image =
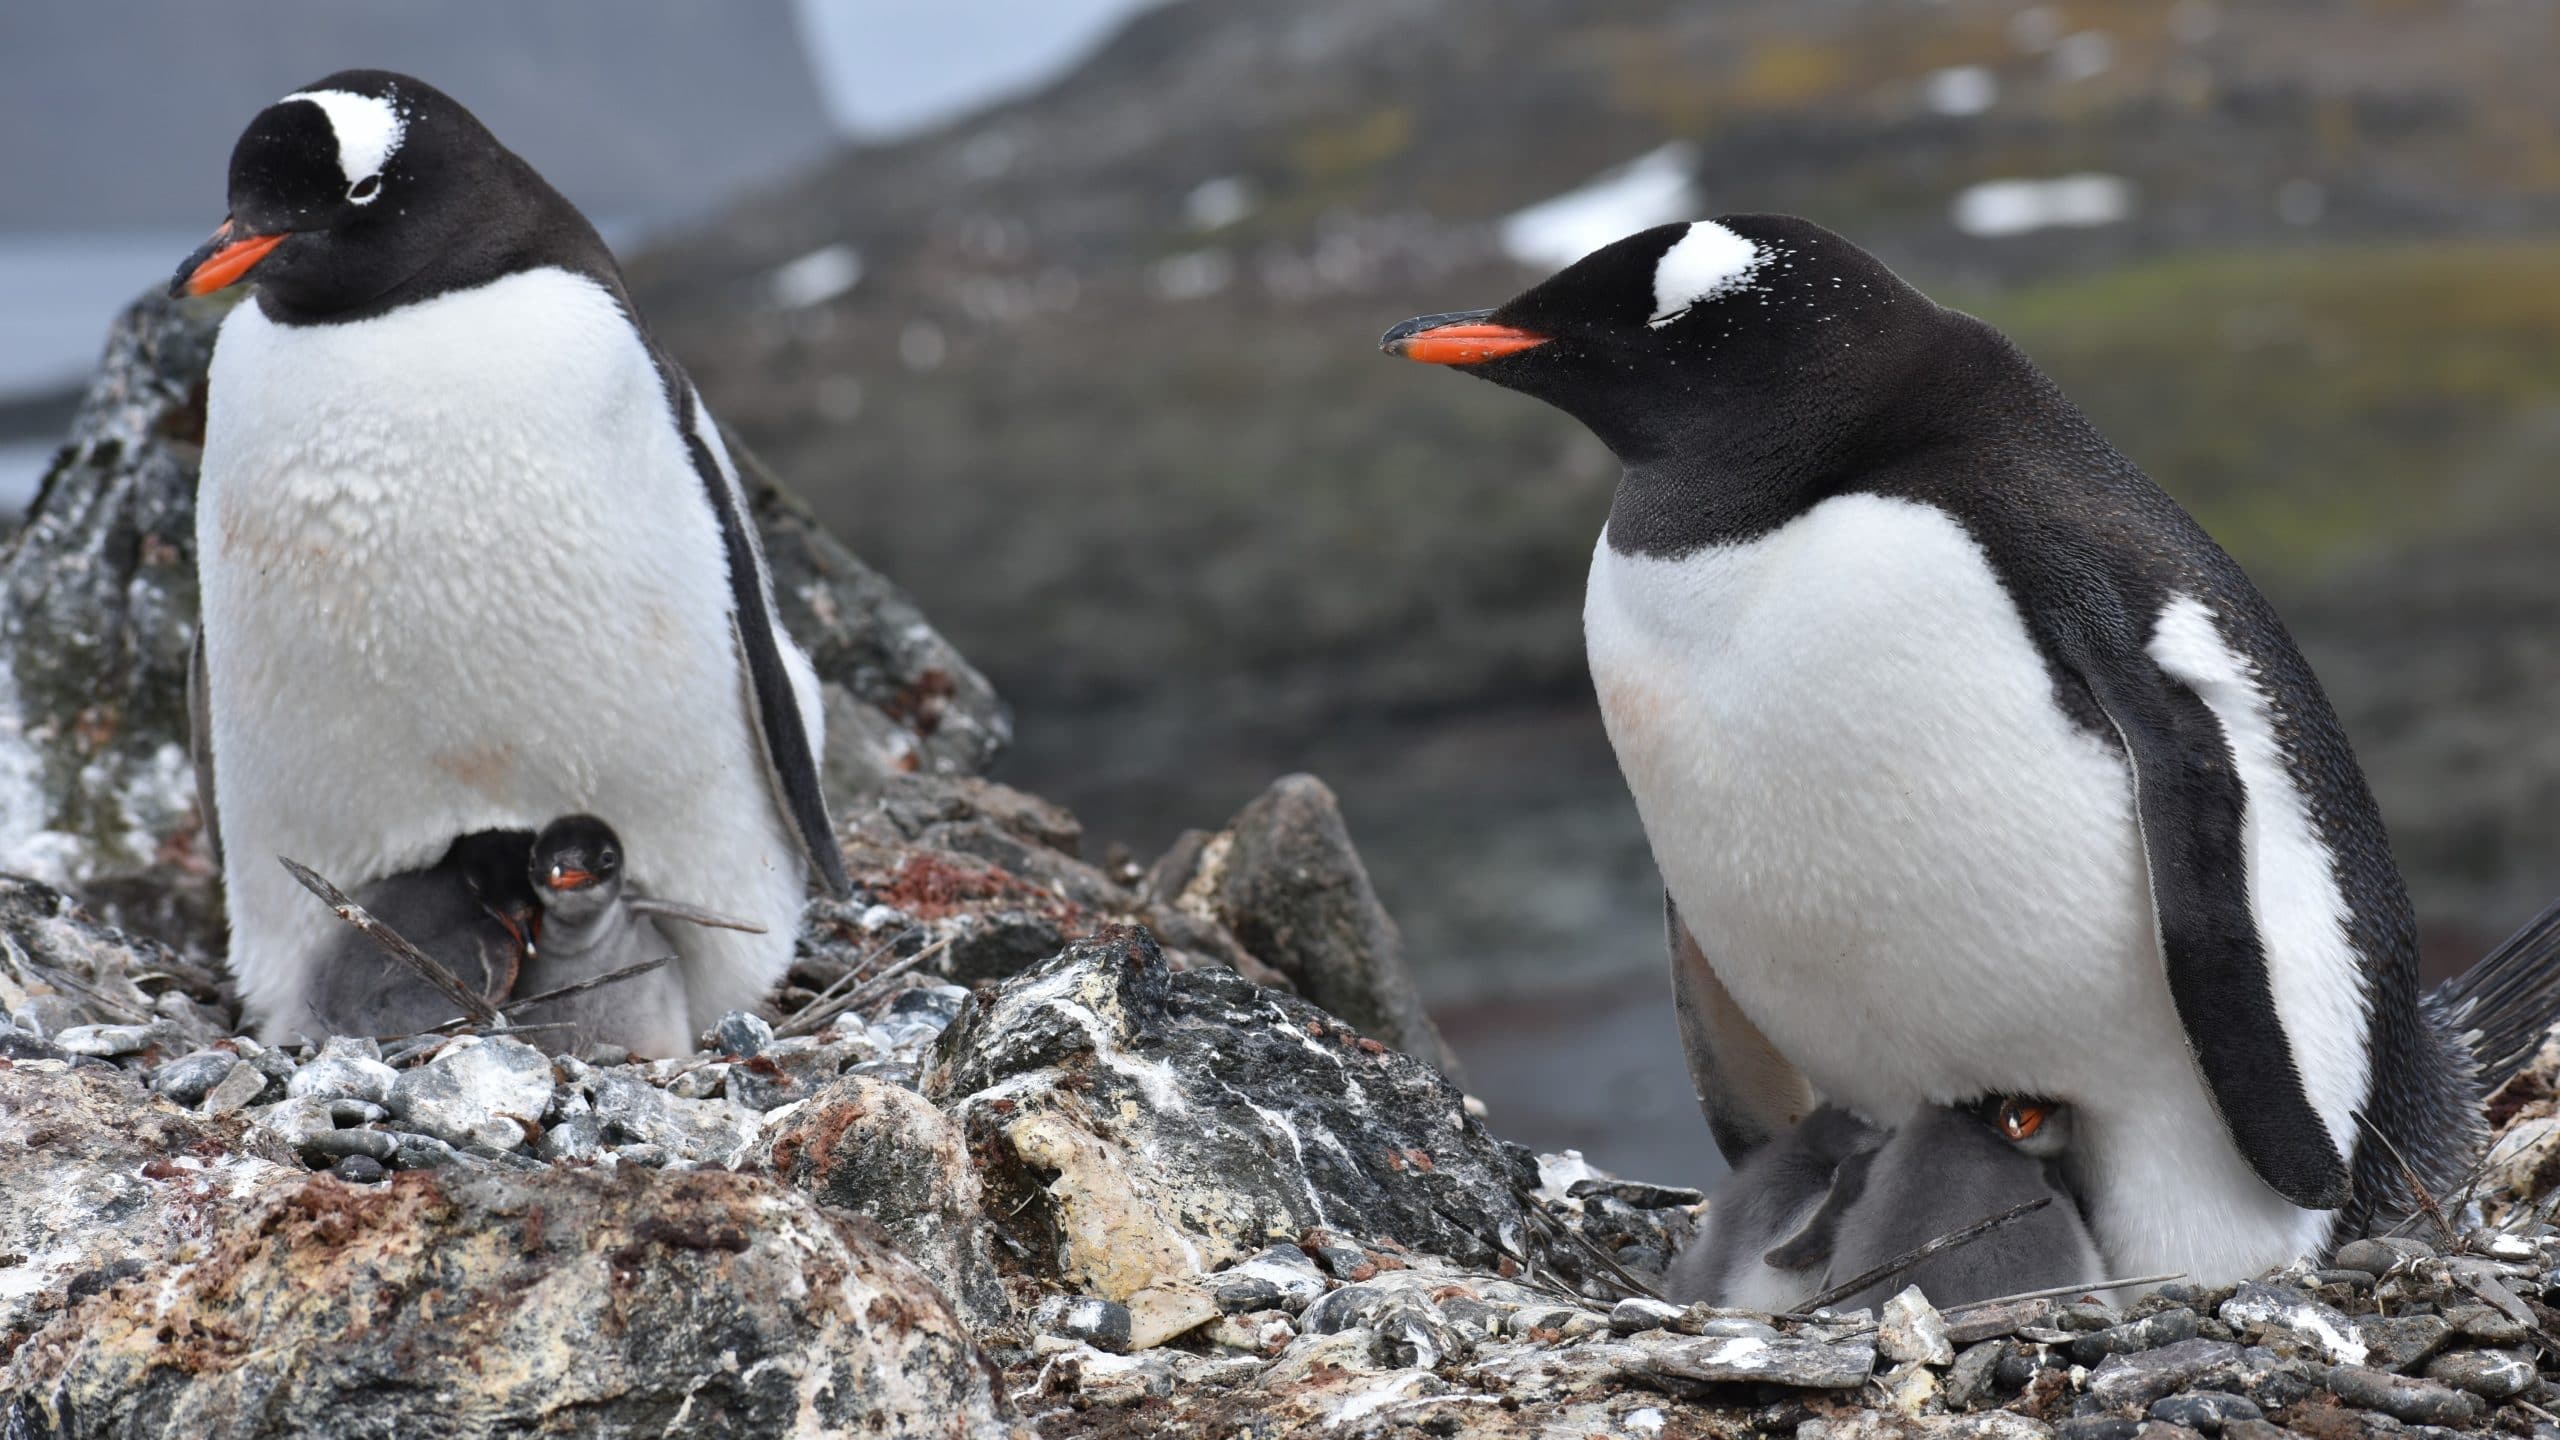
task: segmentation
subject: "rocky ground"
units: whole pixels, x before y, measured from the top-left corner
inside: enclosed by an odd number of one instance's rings
[[[193,622],[187,510],[207,311],[152,303],[128,316],[66,456],[7,561],[6,844],[23,877],[0,885],[0,1434],[14,1437],[567,1434],[1720,1436],[2549,1435],[2560,1243],[2547,1220],[2560,1046],[2500,1097],[2497,1163],[2414,1232],[2236,1287],[2169,1286],[2120,1306],[2055,1295],[1940,1312],[1908,1293],[1874,1313],[1771,1316],[1665,1304],[1648,1283],[1697,1222],[1696,1192],[1622,1180],[1500,1140],[1456,1084],[1330,790],[1308,776],[1282,779],[1218,831],[1189,834],[1152,865],[1087,859],[1072,815],[977,775],[1007,730],[993,693],[905,602],[768,483],[758,505],[790,620],[829,680],[829,776],[855,897],[811,907],[788,984],[761,1012],[728,1015],[686,1057],[546,1056],[508,1029],[262,1045],[239,1035],[163,684]]]

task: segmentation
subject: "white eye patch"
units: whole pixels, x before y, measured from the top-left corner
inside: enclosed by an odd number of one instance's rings
[[[1655,329],[1669,323],[1700,302],[1745,286],[1765,262],[1766,257],[1755,243],[1714,222],[1695,222],[1658,260],[1654,274],[1654,311],[1647,324]]]
[[[379,175],[402,141],[406,122],[391,99],[335,90],[319,90],[288,95],[281,103],[302,100],[320,107],[330,124],[336,144],[338,163],[350,190]],[[349,196],[359,204],[368,203],[380,193],[378,183],[361,196]]]

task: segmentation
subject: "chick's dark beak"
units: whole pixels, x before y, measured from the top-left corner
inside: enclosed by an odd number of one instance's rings
[[[168,290],[172,297],[207,295],[242,281],[290,232],[260,235],[241,232],[234,221],[226,220],[205,242],[181,262]]]
[[[1381,349],[1385,353],[1427,364],[1471,365],[1524,351],[1549,342],[1550,337],[1510,326],[1487,323],[1491,310],[1417,317],[1397,325],[1382,338]]]

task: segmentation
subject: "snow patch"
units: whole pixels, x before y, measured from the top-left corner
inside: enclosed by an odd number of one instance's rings
[[[1996,103],[1998,96],[1998,78],[1987,66],[1962,65],[1943,68],[1932,73],[1924,80],[1923,91],[1926,106],[1936,114],[1951,116],[1970,116],[1986,112]]]
[[[2006,237],[2048,228],[2082,228],[2122,222],[2134,213],[2136,196],[2132,183],[2121,177],[2092,171],[2044,179],[2003,179],[1978,183],[1957,194],[1951,208],[1951,221],[1961,233],[1981,237]]]
[[[1186,224],[1195,231],[1208,231],[1223,228],[1242,220],[1256,208],[1257,198],[1250,182],[1241,177],[1229,176],[1205,181],[1193,188],[1184,199],[1184,216]]]
[[[814,250],[773,270],[767,284],[772,303],[781,308],[798,309],[830,301],[852,290],[865,272],[858,252],[848,244],[836,243]]]
[[[1515,212],[1498,223],[1500,246],[1509,257],[1531,268],[1560,269],[1609,243],[1648,228],[1686,218],[1700,208],[1692,177],[1698,156],[1693,146],[1675,141],[1609,171],[1582,186]]]

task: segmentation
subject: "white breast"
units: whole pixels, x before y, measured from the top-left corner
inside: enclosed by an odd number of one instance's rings
[[[689,461],[646,348],[602,287],[562,271],[540,269],[355,324],[286,328],[245,303],[226,322],[213,362],[199,526],[209,678],[236,973],[270,1034],[310,1027],[300,1008],[308,939],[336,921],[283,875],[273,857],[291,854],[347,886],[436,859],[455,834],[592,810],[622,833],[635,886],[768,922],[766,937],[687,928],[685,982],[698,1010],[752,1002],[786,962],[803,884],[797,850],[776,809],[747,716],[716,518]]]
[[[1748,1016],[1824,1095],[1878,1119],[1994,1091],[2049,1095],[2079,1106],[2085,1150],[2108,1174],[2096,1226],[2115,1263],[2164,1269],[2251,1267],[2298,1254],[2303,1216],[2259,1183],[2224,1136],[2190,1060],[2157,953],[2128,769],[2114,749],[2074,725],[2056,703],[2051,677],[1982,550],[1945,511],[1911,502],[1853,494],[1825,502],[1763,539],[1663,560],[1597,550],[1586,603],[1587,645],[1605,719],[1668,887],[1713,967]],[[2213,1197],[2163,1207],[2171,1193]]]

